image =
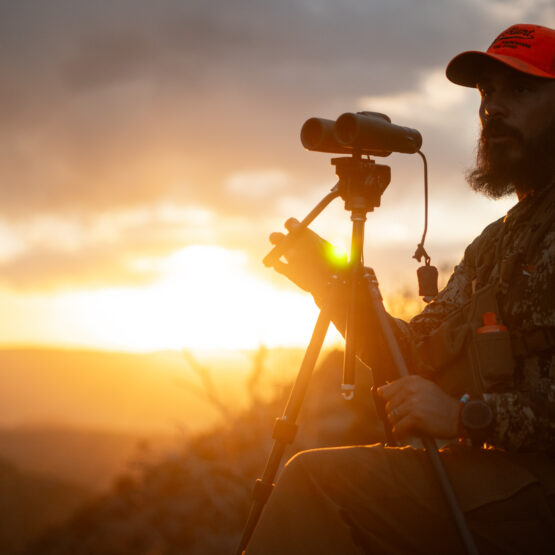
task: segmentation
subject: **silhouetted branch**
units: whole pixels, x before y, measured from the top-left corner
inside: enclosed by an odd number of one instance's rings
[[[210,370],[199,363],[191,352],[187,350],[183,350],[184,357],[190,367],[199,378],[201,382],[200,386],[189,381],[184,378],[179,379],[186,383],[188,387],[194,390],[220,412],[221,415],[226,419],[230,417],[230,411],[227,405],[221,400],[211,376]]]
[[[266,362],[268,354],[268,349],[262,343],[252,357],[252,369],[247,379],[247,383],[246,383],[248,392],[252,401],[255,401],[257,396],[257,391],[266,368]]]

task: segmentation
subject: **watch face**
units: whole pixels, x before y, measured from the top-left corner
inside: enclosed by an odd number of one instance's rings
[[[469,400],[464,407],[461,414],[461,420],[464,427],[468,432],[470,437],[472,435],[472,431],[487,431],[493,420],[493,414],[491,409],[485,401],[481,400]]]

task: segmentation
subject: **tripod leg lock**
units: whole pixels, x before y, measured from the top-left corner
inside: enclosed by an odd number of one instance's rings
[[[276,419],[273,430],[272,438],[283,443],[292,443],[294,440],[298,429],[298,425],[288,422],[281,417]]]
[[[265,482],[261,479],[257,479],[254,486],[252,495],[252,499],[256,502],[264,505],[272,492],[275,484],[267,482]]]

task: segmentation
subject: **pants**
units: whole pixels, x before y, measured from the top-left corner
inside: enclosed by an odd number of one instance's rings
[[[411,448],[386,448],[377,445],[373,446],[321,449],[299,453],[288,462],[264,510],[247,550],[247,555],[301,554],[338,555],[381,553],[463,554],[464,549],[426,454],[422,450]],[[500,452],[457,447],[440,452],[475,541],[480,553],[552,553],[555,539],[555,521],[553,513],[553,500],[531,474],[510,461]]]

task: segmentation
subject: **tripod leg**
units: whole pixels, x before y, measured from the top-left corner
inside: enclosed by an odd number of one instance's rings
[[[477,555],[478,552],[453,488],[439,455],[436,443],[432,438],[423,435],[421,439],[430,461],[437,479],[453,517],[459,534],[467,552],[471,555]],[[409,376],[409,371],[393,331],[389,317],[384,308],[376,277],[372,270],[368,269],[364,276],[366,281],[372,308],[379,321],[387,347],[393,359],[398,373],[400,377]]]
[[[386,438],[386,446],[398,446],[397,442],[393,435],[392,426],[387,417],[385,407],[385,403],[382,397],[379,396],[377,392],[379,387],[385,384],[385,381],[376,380],[374,371],[374,384],[372,388],[372,393],[378,417],[379,417],[383,424]]]
[[[274,480],[282,459],[285,450],[288,444],[293,442],[298,427],[296,421],[315,366],[331,321],[331,304],[326,302],[319,315],[312,336],[306,351],[297,377],[282,417],[276,420],[272,436],[274,443],[266,464],[262,477],[256,481],[253,493],[253,500],[250,511],[236,555],[243,554],[253,533],[265,505],[274,487]]]

